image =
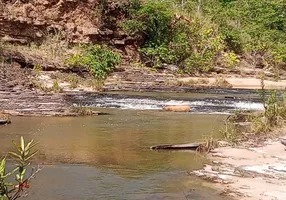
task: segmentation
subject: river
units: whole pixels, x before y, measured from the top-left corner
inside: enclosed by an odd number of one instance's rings
[[[167,94],[155,95],[151,93],[143,94],[107,94],[89,101],[82,97],[78,97],[81,104],[99,107],[98,109],[110,115],[74,118],[70,117],[60,118],[52,117],[48,118],[40,117],[12,117],[13,124],[0,128],[1,142],[0,152],[4,153],[11,150],[11,140],[18,140],[21,135],[28,139],[33,139],[40,142],[38,155],[33,162],[41,164],[44,168],[33,181],[30,194],[26,199],[32,200],[36,199],[57,200],[95,199],[99,200],[104,199],[118,200],[125,199],[139,200],[144,199],[194,199],[199,200],[210,199],[215,200],[226,199],[210,188],[208,183],[187,175],[188,171],[200,168],[208,161],[202,156],[194,152],[164,151],[152,151],[148,147],[159,144],[184,143],[201,141],[206,137],[221,138],[219,130],[223,124],[226,114],[241,109],[249,109],[256,110],[262,109],[262,104],[254,100],[245,99],[239,97],[229,99],[222,96],[211,97],[203,94]],[[187,104],[192,106],[193,111],[189,113],[171,113],[159,111],[163,106],[169,104]]]

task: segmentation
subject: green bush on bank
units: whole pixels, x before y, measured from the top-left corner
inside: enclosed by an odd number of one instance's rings
[[[176,18],[176,14],[173,9],[169,1],[157,1],[148,1],[142,4],[137,11],[132,14],[129,19],[123,23],[123,27],[127,33],[132,35],[139,34],[143,34],[146,38],[146,42],[141,46],[140,51],[145,62],[150,64],[155,67],[159,67],[163,63],[178,65],[183,72],[191,73],[198,71],[209,71],[213,66],[217,56],[224,48],[224,42],[222,36],[217,32],[216,27],[204,22],[199,18],[194,18],[189,20]]]
[[[250,0],[246,1],[224,0],[205,0],[200,2],[203,16],[211,19],[213,23],[217,25],[219,32],[223,35],[227,48],[237,53],[250,52],[269,53],[274,61],[277,62],[286,61],[286,33],[285,35],[286,26],[285,0]],[[194,13],[193,8],[189,8],[188,11]],[[190,0],[186,2],[194,2],[194,0]]]
[[[110,73],[115,69],[116,65],[120,64],[121,60],[121,57],[119,53],[116,53],[109,49],[107,46],[103,45],[91,45],[89,46],[84,46],[82,49],[82,53],[80,54],[75,54],[71,56],[66,60],[66,64],[72,66],[80,66],[87,67],[92,75],[98,80],[101,81],[105,80]]]
[[[270,93],[266,95],[266,91],[264,88],[264,79],[261,80],[262,86],[259,92],[262,102],[264,106],[264,111],[260,113],[254,113],[246,115],[248,113],[239,113],[245,116],[241,123],[247,122],[250,123],[250,128],[245,130],[239,126],[239,120],[237,122],[234,116],[234,120],[227,120],[225,125],[221,132],[225,138],[227,140],[231,142],[236,143],[240,141],[248,140],[249,138],[253,139],[253,135],[261,137],[256,137],[257,139],[270,137],[273,135],[278,134],[274,131],[284,126],[286,121],[286,103],[285,94],[281,91],[273,90],[267,91]],[[239,118],[239,114],[235,116]]]
[[[139,34],[144,36],[145,40],[144,44],[140,46],[140,51],[145,62],[153,66],[157,67],[164,63],[178,65],[182,71],[190,73],[196,71],[209,71],[216,65],[219,58],[223,60],[222,64],[227,67],[236,67],[239,63],[239,54],[246,53],[258,53],[265,56],[266,62],[274,67],[280,62],[286,62],[286,23],[285,4],[283,0],[252,0],[246,1],[224,0],[206,0],[202,1],[192,0],[150,0],[144,1],[132,0],[137,3],[132,8],[128,18],[124,21],[122,26],[127,33],[131,35]],[[191,20],[187,21],[182,18],[178,20],[177,16],[183,16]]]

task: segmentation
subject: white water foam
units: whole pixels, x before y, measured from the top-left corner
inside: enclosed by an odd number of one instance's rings
[[[249,101],[236,101],[220,99],[215,99],[197,100],[193,101],[179,100],[162,100],[158,99],[138,98],[120,98],[104,97],[97,99],[88,106],[91,106],[109,108],[131,109],[136,110],[161,110],[164,106],[171,105],[190,105],[193,111],[197,113],[228,113],[234,110],[263,110],[264,108],[262,103],[253,102]]]
[[[239,108],[237,109],[248,110],[264,110],[264,107],[262,103],[252,102],[242,101],[238,101],[240,102],[235,102],[233,103],[234,107]]]

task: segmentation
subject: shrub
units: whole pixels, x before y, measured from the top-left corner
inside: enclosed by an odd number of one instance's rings
[[[15,200],[23,196],[29,187],[30,180],[42,169],[38,168],[35,172],[32,168],[32,172],[29,176],[27,171],[30,165],[30,161],[37,153],[37,151],[33,152],[32,153],[32,149],[39,143],[34,143],[32,139],[28,144],[25,144],[23,136],[21,137],[19,145],[12,141],[16,149],[16,152],[9,152],[9,153],[13,159],[13,161],[17,162],[17,167],[7,173],[6,161],[6,157],[3,158],[0,163],[0,200]],[[14,182],[11,182],[10,177],[15,176]]]
[[[53,85],[51,89],[52,91],[57,92],[62,92],[63,89],[61,88],[57,79],[53,81]]]
[[[204,14],[211,17],[213,22],[219,25],[219,30],[224,36],[227,45],[229,49],[237,53],[254,51],[259,52],[267,52],[271,53],[276,61],[285,61],[285,51],[282,50],[285,45],[286,38],[285,34],[286,28],[285,5],[284,1],[253,0],[245,1],[231,1],[209,0],[204,1]]]
[[[277,90],[272,90],[268,96],[267,98],[265,92],[264,88],[264,84],[263,83],[262,89],[260,93],[264,106],[265,109],[263,114],[256,116],[254,116],[250,119],[253,123],[252,128],[254,133],[266,133],[273,130],[275,128],[281,127],[285,122],[286,118],[286,102],[284,97],[281,99]]]
[[[90,46],[84,46],[83,48],[83,52],[80,54],[75,54],[70,57],[66,60],[66,64],[72,66],[80,66],[87,67],[92,75],[97,79],[100,80],[105,80],[107,77],[115,68],[120,62],[121,58],[120,54],[114,52],[108,49],[108,47],[103,45],[92,45]]]
[[[72,106],[70,110],[72,111],[70,112],[72,112],[79,115],[80,116],[89,116],[94,115],[99,113],[95,111],[91,108],[86,106],[84,106],[81,104],[77,105]]]
[[[167,1],[155,1],[148,1],[142,4],[140,8],[128,19],[123,23],[123,27],[127,33],[133,35],[138,34],[142,34],[146,36],[146,42],[141,46],[140,51],[146,63],[155,67],[160,67],[162,63],[175,64],[179,66],[182,71],[189,73],[200,71],[209,71],[213,66],[217,56],[224,49],[224,42],[220,34],[218,34],[214,27],[207,23],[202,22],[201,18],[194,18],[191,20],[185,16],[174,12],[171,6],[172,4]]]
[[[160,45],[167,42],[170,35],[170,23],[173,17],[173,13],[169,7],[168,3],[160,1],[148,1],[140,6],[135,7],[139,10],[134,10],[129,19],[123,22],[123,27],[127,33],[131,33],[134,34],[139,32],[145,34],[148,39],[148,43],[153,43],[156,45]]]
[[[225,66],[231,68],[233,68],[237,66],[240,62],[240,61],[237,55],[233,52],[225,52],[223,55],[223,61]]]
[[[38,64],[35,64],[33,68],[34,73],[35,71],[36,77],[39,77],[41,73],[43,70],[43,69],[42,65]]]
[[[236,142],[242,139],[247,139],[253,135],[270,136],[274,133],[272,132],[285,124],[286,116],[286,102],[285,97],[281,98],[281,94],[276,90],[269,91],[269,94],[266,94],[266,90],[264,88],[264,81],[263,76],[261,82],[262,88],[259,92],[262,101],[264,105],[264,112],[260,113],[253,113],[244,118],[241,122],[249,122],[251,125],[251,130],[245,131],[240,129],[236,124],[237,121],[235,119],[232,121],[227,121],[225,127],[221,131],[225,138],[226,139],[232,142]],[[252,139],[256,139],[258,140],[262,137],[252,137]]]
[[[218,57],[222,56],[224,66],[232,68],[240,64],[237,54],[248,53],[257,53],[263,55],[266,62],[275,69],[282,62],[286,62],[286,34],[285,36],[286,27],[285,6],[283,1],[254,0],[246,1],[233,1],[209,0],[201,1],[191,0],[183,2],[169,0],[165,1],[155,0],[144,1],[141,3],[137,0],[135,6],[130,6],[129,18],[123,22],[123,28],[129,34],[134,36],[138,34],[145,35],[145,43],[139,47],[144,59],[153,66],[158,67],[163,63],[174,64],[178,65],[182,71],[190,73],[198,71],[203,72],[210,71],[216,63]]]

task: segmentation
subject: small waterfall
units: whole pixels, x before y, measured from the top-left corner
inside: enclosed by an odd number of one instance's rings
[[[82,105],[93,107],[106,108],[130,109],[137,110],[161,110],[164,106],[169,105],[190,105],[193,113],[222,113],[222,114],[234,112],[236,110],[264,110],[263,103],[252,100],[240,99],[226,99],[212,98],[196,99],[192,98],[188,99],[184,98],[183,100],[177,99],[150,97],[139,96],[117,95],[99,95],[93,98],[89,97],[90,98],[77,97]]]

